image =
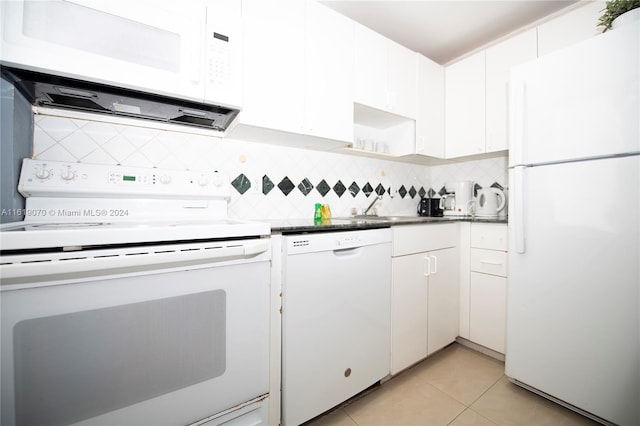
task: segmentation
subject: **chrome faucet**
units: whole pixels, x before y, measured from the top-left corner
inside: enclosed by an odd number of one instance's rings
[[[383,199],[382,195],[378,195],[368,207],[363,211],[363,215],[367,215],[367,214],[373,207],[378,201]]]

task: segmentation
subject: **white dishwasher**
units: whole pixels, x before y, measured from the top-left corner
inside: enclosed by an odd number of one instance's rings
[[[340,232],[316,233],[284,236],[283,287],[282,419],[284,426],[298,425],[326,411],[372,385],[390,373],[390,296],[391,274],[391,230],[386,228]]]

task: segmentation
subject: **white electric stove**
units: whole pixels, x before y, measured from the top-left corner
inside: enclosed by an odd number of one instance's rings
[[[26,198],[26,209],[12,213],[25,215],[23,221],[0,226],[0,361],[1,425],[12,426],[39,424],[74,425],[126,424],[131,425],[214,425],[229,422],[238,425],[267,425],[269,392],[270,227],[266,223],[233,221],[226,216],[230,189],[228,178],[217,172],[166,171],[151,169],[43,161],[25,159],[18,188]]]
[[[99,245],[233,238],[270,235],[269,224],[257,222],[234,221],[227,218],[227,204],[230,194],[229,180],[220,173],[166,170],[44,161],[25,159],[23,165],[18,189],[26,198],[26,209],[14,212],[24,214],[24,221],[1,225],[0,230],[0,246],[2,250],[12,250]]]

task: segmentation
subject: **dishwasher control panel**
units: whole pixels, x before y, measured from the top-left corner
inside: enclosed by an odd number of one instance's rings
[[[285,254],[290,255],[327,251],[333,251],[342,250],[384,243],[390,243],[392,236],[390,228],[379,229],[363,230],[341,232],[315,233],[299,235],[292,235],[285,237]]]
[[[337,239],[336,242],[336,246],[339,247],[352,247],[357,246],[362,243],[363,243],[363,240],[359,234],[353,234],[349,233],[342,237]]]

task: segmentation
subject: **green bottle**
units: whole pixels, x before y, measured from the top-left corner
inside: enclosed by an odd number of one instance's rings
[[[315,207],[314,220],[314,224],[320,224],[322,221],[322,204],[316,202]]]

